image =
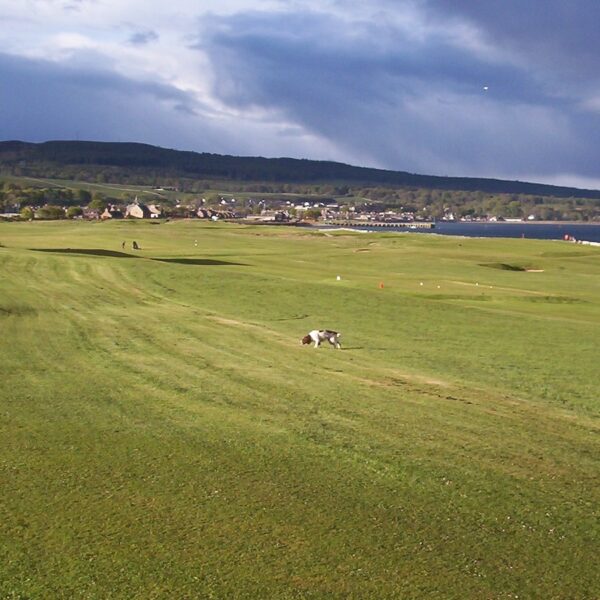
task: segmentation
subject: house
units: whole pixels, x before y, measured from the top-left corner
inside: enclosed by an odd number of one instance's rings
[[[114,205],[109,205],[100,215],[101,220],[114,219],[118,219],[123,218],[123,214],[121,210]]]
[[[145,218],[151,218],[151,212],[149,208],[143,204],[139,204],[137,201],[133,203],[126,206],[126,210],[125,217],[130,218],[144,219]]]
[[[87,207],[83,207],[83,217],[91,220],[100,218],[100,214],[98,210],[94,209],[91,209]]]
[[[196,213],[199,218],[204,218],[214,220],[222,219],[227,218],[235,218],[234,212],[229,210],[216,210],[208,208],[199,208]]]
[[[150,218],[160,218],[162,215],[162,209],[158,206],[154,204],[152,204],[147,207],[150,212]]]
[[[210,218],[213,212],[211,209],[209,209],[199,208],[196,214],[198,218]]]

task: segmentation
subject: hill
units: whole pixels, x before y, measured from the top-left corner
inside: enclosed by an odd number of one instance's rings
[[[320,183],[331,183],[351,185],[376,185],[390,187],[408,187],[455,191],[477,191],[494,194],[522,194],[566,198],[570,197],[600,199],[600,191],[548,185],[544,184],[480,178],[428,176],[404,172],[352,166],[338,162],[285,158],[243,157],[167,149],[146,144],[81,141],[51,141],[40,143],[31,143],[19,141],[0,142],[0,168],[9,174],[73,178],[73,168],[77,167],[78,176],[95,174],[99,167],[112,169],[113,174],[125,170],[153,177],[181,177],[197,179],[212,179],[251,182],[283,182],[313,184]]]

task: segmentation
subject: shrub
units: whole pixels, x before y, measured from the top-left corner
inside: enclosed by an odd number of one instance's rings
[[[80,216],[84,213],[83,212],[82,208],[77,206],[72,206],[67,209],[66,214],[67,218],[72,219],[76,217]]]
[[[23,207],[20,211],[20,215],[22,219],[26,220],[30,220],[34,218],[34,212],[32,208],[27,206]]]
[[[51,205],[47,205],[42,207],[36,211],[35,216],[40,219],[45,219],[52,220],[61,219],[65,217],[65,213],[62,207],[58,206]]]

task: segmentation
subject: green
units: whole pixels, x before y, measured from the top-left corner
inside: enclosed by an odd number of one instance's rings
[[[600,595],[598,540],[600,272],[600,249],[561,242],[459,238],[414,234],[365,234],[185,221],[161,223],[124,221],[109,223],[59,222],[0,224],[0,598],[535,598],[594,599]],[[301,347],[300,338],[313,327],[341,330],[344,349]]]

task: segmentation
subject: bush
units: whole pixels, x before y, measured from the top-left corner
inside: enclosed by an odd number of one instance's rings
[[[84,213],[83,212],[82,208],[77,206],[72,206],[67,209],[66,214],[67,218],[72,219],[76,217],[80,216]]]
[[[90,202],[88,206],[91,209],[102,211],[108,206],[108,202],[103,194],[95,194],[93,199]]]
[[[32,208],[30,207],[23,207],[20,211],[20,215],[22,219],[26,220],[30,220],[34,218],[34,212]]]
[[[35,216],[40,219],[45,219],[52,220],[61,219],[65,217],[65,213],[62,207],[58,206],[51,205],[47,205],[37,210]]]

